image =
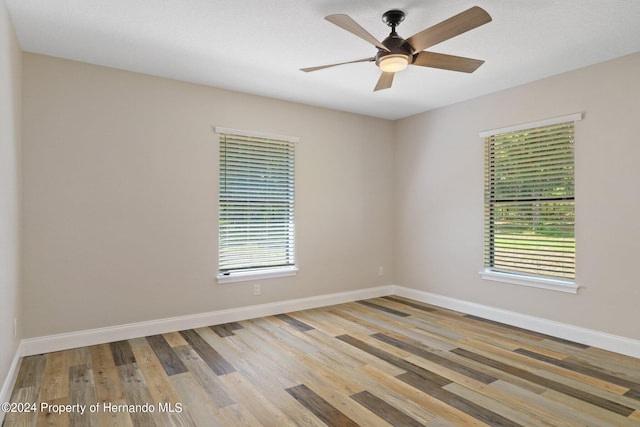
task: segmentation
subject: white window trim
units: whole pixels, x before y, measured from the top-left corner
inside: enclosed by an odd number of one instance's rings
[[[216,276],[218,284],[223,284],[258,280],[282,277],[295,276],[298,270],[297,265],[284,267],[253,270],[249,270],[232,272],[227,275],[218,275]]]
[[[498,271],[491,269],[485,269],[479,273],[482,279],[550,290],[574,294],[578,293],[579,287],[574,281],[535,276],[523,274]],[[573,122],[583,120],[583,113],[574,113],[568,115],[532,122],[526,123],[480,132],[479,135],[484,143],[485,138],[496,134],[512,132],[539,127],[548,126],[573,121]]]
[[[272,134],[260,132],[251,131],[235,129],[218,126],[213,126],[213,131],[218,134],[231,134],[240,136],[261,138],[278,140],[296,143],[300,143],[300,138],[291,136]]]
[[[583,119],[583,113],[575,113],[569,115],[533,122],[526,123],[490,130],[480,132],[479,135],[484,143],[484,138],[497,134],[512,132],[546,126],[574,121],[579,121]]]
[[[574,294],[578,293],[579,288],[574,281],[539,277],[530,275],[504,272],[489,269],[485,269],[479,273],[483,279],[520,285]]]

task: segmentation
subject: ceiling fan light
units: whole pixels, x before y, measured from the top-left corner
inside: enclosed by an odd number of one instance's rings
[[[403,70],[408,67],[409,61],[407,55],[397,54],[391,54],[387,55],[380,59],[379,64],[379,68],[384,72],[398,72]]]

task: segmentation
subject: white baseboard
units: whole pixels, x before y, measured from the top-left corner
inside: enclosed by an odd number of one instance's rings
[[[558,322],[466,301],[400,286],[393,286],[393,294],[441,307],[499,322],[556,337],[630,356],[640,358],[640,341],[633,339]]]
[[[561,338],[631,356],[640,358],[640,341],[532,316],[396,285],[388,285],[379,287],[257,305],[169,318],[53,335],[22,340],[18,350],[18,356],[25,356],[140,337],[219,324],[332,305],[390,295],[396,295],[413,299],[445,308]]]
[[[16,351],[8,372],[4,382],[0,391],[0,403],[9,402],[16,382],[21,360],[21,349],[20,344],[16,350]],[[5,416],[5,412],[0,410],[0,427],[2,424]]]
[[[189,315],[87,330],[26,339],[21,340],[21,356],[25,356],[117,341],[226,323],[320,307],[389,295],[393,293],[393,285],[384,286],[297,299]]]

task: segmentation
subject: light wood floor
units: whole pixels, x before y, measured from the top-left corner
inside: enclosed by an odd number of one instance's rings
[[[454,426],[640,426],[640,360],[396,297],[386,297],[281,315],[27,357],[23,360],[11,402],[33,405],[34,412],[6,413],[4,426],[293,426]],[[63,405],[67,405],[70,412],[56,413]]]

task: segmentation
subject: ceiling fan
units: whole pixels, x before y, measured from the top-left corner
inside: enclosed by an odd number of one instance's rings
[[[373,36],[346,14],[335,14],[324,17],[326,20],[372,44],[379,49],[375,56],[347,62],[304,68],[300,71],[309,72],[345,64],[364,62],[374,62],[383,71],[373,91],[391,88],[395,73],[403,70],[409,65],[415,65],[469,73],[473,72],[485,62],[481,60],[426,51],[424,50],[428,48],[470,30],[490,22],[492,18],[486,11],[479,7],[475,6],[469,9],[424,30],[406,39],[399,36],[396,32],[396,27],[404,20],[405,14],[402,10],[389,10],[383,14],[382,19],[391,29],[390,35],[381,42]]]

